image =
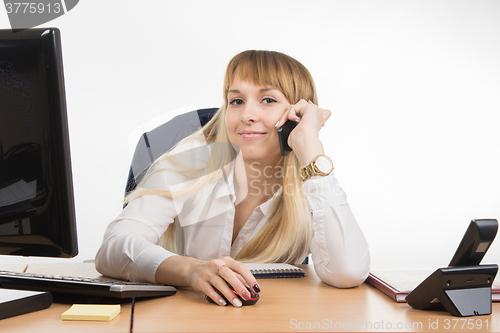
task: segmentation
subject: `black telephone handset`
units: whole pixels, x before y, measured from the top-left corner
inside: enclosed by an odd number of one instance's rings
[[[496,236],[498,228],[498,221],[495,219],[477,219],[471,221],[468,228],[459,245],[449,265],[450,266],[470,266],[479,265],[488,249]]]
[[[288,144],[288,138],[291,132],[298,124],[298,122],[287,120],[284,125],[279,128],[278,131],[279,142],[281,154],[286,157],[292,150],[292,149]]]

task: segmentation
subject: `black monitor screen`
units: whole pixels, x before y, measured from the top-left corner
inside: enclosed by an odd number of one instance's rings
[[[66,108],[60,37],[59,29],[49,29],[32,29],[15,32],[11,30],[0,30],[0,254],[11,255],[61,257],[74,257],[77,253],[77,239]]]

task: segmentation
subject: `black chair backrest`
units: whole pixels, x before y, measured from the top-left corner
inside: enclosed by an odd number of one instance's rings
[[[169,121],[142,135],[137,144],[129,171],[125,194],[135,189],[149,167],[157,158],[165,153],[181,140],[203,127],[214,115],[218,110],[218,108],[207,108],[193,111],[177,116]]]

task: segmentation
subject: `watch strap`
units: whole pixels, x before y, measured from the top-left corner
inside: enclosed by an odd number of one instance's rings
[[[314,167],[313,162],[312,162],[300,170],[300,174],[303,181],[315,175],[316,175],[317,172]]]

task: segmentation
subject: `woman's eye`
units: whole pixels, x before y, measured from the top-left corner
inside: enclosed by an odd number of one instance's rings
[[[235,105],[240,105],[244,102],[240,99],[236,98],[230,101],[230,105],[237,106]]]
[[[275,103],[276,101],[275,99],[271,98],[264,98],[263,101],[265,104]]]

